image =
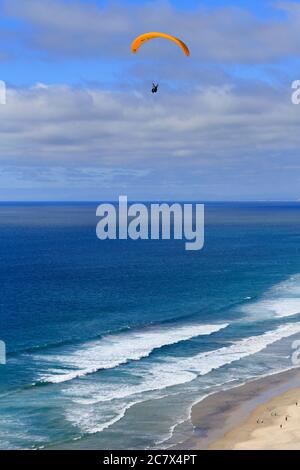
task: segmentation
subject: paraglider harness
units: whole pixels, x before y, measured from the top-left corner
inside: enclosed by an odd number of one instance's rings
[[[154,83],[153,81],[152,87],[152,91],[153,95],[155,92],[156,94],[158,90],[158,86],[160,85]]]

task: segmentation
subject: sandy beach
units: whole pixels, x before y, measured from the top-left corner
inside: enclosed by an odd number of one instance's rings
[[[268,401],[254,410],[246,421],[229,432],[222,438],[216,441],[209,446],[210,450],[300,450],[300,387],[288,391]]]
[[[291,370],[253,381],[241,386],[209,396],[193,406],[191,418],[194,428],[194,436],[189,438],[179,447],[205,450],[263,450],[300,449],[300,369]]]

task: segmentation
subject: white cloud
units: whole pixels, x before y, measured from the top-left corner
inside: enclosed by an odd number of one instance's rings
[[[264,20],[255,16],[250,12],[237,7],[212,8],[208,9],[200,5],[198,9],[190,11],[178,10],[166,0],[159,0],[141,5],[112,1],[102,7],[98,6],[92,1],[74,0],[67,2],[54,0],[6,0],[6,13],[31,25],[28,31],[19,31],[19,39],[29,47],[52,57],[74,57],[85,58],[90,57],[101,58],[109,56],[114,57],[128,57],[130,43],[134,36],[148,30],[166,30],[184,38],[189,43],[192,53],[192,58],[210,62],[219,61],[230,63],[259,63],[276,61],[289,56],[299,57],[300,43],[299,29],[300,25],[300,4],[293,2],[282,2],[273,7],[281,10],[282,15]],[[151,57],[151,50],[157,56],[160,52],[158,47],[152,45],[150,49],[146,46],[143,52],[144,57]],[[162,54],[165,57],[173,54],[173,48],[165,43]]]
[[[207,87],[179,94],[165,89],[155,101],[151,94],[124,93],[94,89],[79,89],[66,86],[43,86],[39,85],[28,89],[8,89],[7,106],[1,107],[0,134],[1,142],[0,161],[5,164],[41,164],[59,166],[98,166],[137,168],[149,168],[165,166],[214,167],[222,161],[222,165],[238,165],[250,157],[268,159],[271,155],[285,152],[298,153],[300,135],[297,126],[300,108],[291,104],[290,91],[257,84],[242,88],[237,86]]]

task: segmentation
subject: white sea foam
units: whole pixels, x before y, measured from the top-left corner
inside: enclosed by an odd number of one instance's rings
[[[300,275],[295,275],[285,281],[274,286],[265,293],[262,298],[255,302],[249,303],[241,308],[250,318],[252,317],[256,319],[264,319],[274,317],[281,318],[296,315],[300,313]]]
[[[101,416],[101,412],[94,410],[86,410],[85,412],[81,409],[71,409],[66,411],[65,416],[67,420],[77,427],[80,428],[81,432],[88,434],[93,434],[104,431],[122,419],[125,415],[127,411],[134,405],[139,403],[141,401],[136,401],[126,405],[122,405],[114,409],[115,416],[106,420]]]
[[[66,410],[65,415],[66,419],[81,430],[81,432],[88,434],[93,434],[104,431],[125,417],[126,414],[129,409],[138,404],[144,402],[144,398],[138,398],[126,403],[122,402],[115,404],[113,410],[110,406],[106,411],[102,406],[101,408],[97,407],[74,408],[74,406]],[[108,410],[109,417],[105,416]],[[161,398],[167,397],[163,395]]]
[[[264,318],[267,316],[274,316],[279,318],[291,316],[295,315],[300,313],[300,298],[275,298],[277,299],[263,300],[259,301],[243,308],[245,312]]]
[[[78,348],[70,348],[61,354],[41,355],[33,355],[35,360],[42,364],[51,364],[51,366],[41,378],[42,382],[61,383],[93,373],[103,369],[110,369],[133,360],[137,361],[148,356],[156,349],[203,335],[209,335],[222,329],[226,328],[228,324],[201,325],[195,324],[190,324],[183,326],[173,326],[157,328],[157,327],[139,331],[122,333],[117,335],[108,335],[100,340],[86,343]]]
[[[131,407],[148,399],[161,398],[161,393],[157,394],[158,390],[170,393],[169,387],[190,382],[200,375],[208,374],[212,371],[260,352],[277,341],[300,333],[300,321],[299,323],[287,324],[265,333],[240,340],[228,346],[207,352],[198,354],[192,357],[179,358],[169,357],[146,366],[139,363],[137,374],[141,379],[141,383],[117,387],[115,383],[108,384],[90,383],[86,384],[79,382],[70,383],[65,390],[66,395],[72,399],[73,405],[66,413],[66,418],[85,433],[97,433],[109,428],[122,419]],[[114,400],[113,405],[109,402]]]
[[[281,326],[276,329],[257,336],[246,338],[219,349],[201,353],[191,357],[177,358],[168,356],[158,362],[156,362],[143,369],[140,367],[137,373],[143,376],[142,380],[139,384],[122,386],[118,389],[115,384],[103,384],[99,391],[99,384],[94,384],[87,391],[86,387],[81,389],[77,385],[68,389],[66,393],[71,396],[74,402],[87,405],[93,405],[97,403],[121,399],[131,398],[142,393],[151,392],[190,382],[198,376],[207,374],[212,371],[260,352],[272,344],[280,340],[296,334],[300,332],[300,322]]]
[[[64,390],[64,394],[72,399],[73,402],[80,405],[94,405],[100,403],[110,402],[113,400],[118,400],[127,399],[134,396],[139,396],[148,392],[153,392],[166,389],[170,387],[190,382],[197,377],[197,373],[186,370],[179,370],[170,362],[168,368],[163,361],[161,370],[157,363],[153,366],[146,368],[140,367],[137,372],[137,377],[132,374],[132,379],[141,377],[140,382],[136,384],[128,384],[120,383],[118,387],[115,383],[102,383],[99,387],[99,383],[89,384],[83,383],[82,386],[77,382],[74,386],[70,385]]]
[[[298,333],[300,333],[300,322],[281,326],[274,330],[265,333],[261,335],[249,337],[236,342],[229,346],[205,353],[202,353],[189,359],[185,359],[180,362],[181,368],[184,364],[190,371],[194,371],[201,375],[205,375],[213,370],[232,363],[250,355],[256,354],[275,342]]]

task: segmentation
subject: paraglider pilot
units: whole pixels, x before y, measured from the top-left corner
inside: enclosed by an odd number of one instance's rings
[[[153,95],[155,92],[156,94],[158,90],[158,86],[160,85],[154,83],[153,81],[152,87],[152,91]]]

